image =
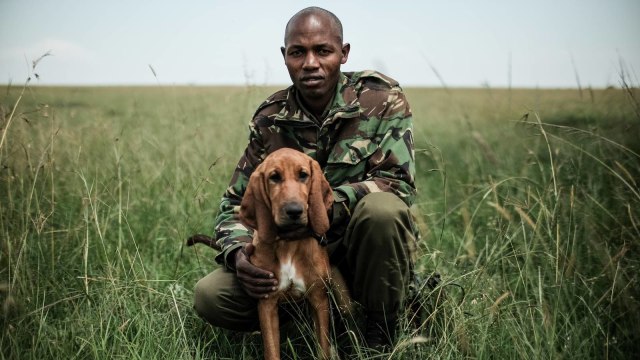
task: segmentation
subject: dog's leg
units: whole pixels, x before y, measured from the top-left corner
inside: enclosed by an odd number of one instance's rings
[[[259,300],[258,307],[260,325],[262,334],[264,350],[264,358],[267,360],[280,360],[280,337],[278,313],[277,303],[277,299],[273,298]]]
[[[328,295],[325,287],[319,284],[313,290],[309,297],[309,301],[312,306],[313,318],[316,332],[316,336],[320,346],[320,349],[322,353],[321,358],[327,360],[331,358],[331,351],[329,339],[329,331],[330,327],[329,320],[329,304]]]

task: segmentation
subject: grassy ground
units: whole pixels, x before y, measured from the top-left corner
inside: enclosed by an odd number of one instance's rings
[[[252,359],[260,356],[260,338],[216,330],[203,323],[192,311],[193,285],[214,267],[212,250],[203,248],[184,248],[184,239],[196,232],[210,233],[218,202],[246,140],[246,125],[255,107],[274,89],[167,87],[141,88],[49,88],[13,86],[0,93],[0,246],[1,357],[8,359],[88,358],[165,359]],[[637,90],[578,90],[408,89],[415,118],[419,196],[415,211],[422,230],[420,273],[441,272],[444,283],[456,282],[467,290],[463,300],[457,287],[447,286],[449,300],[434,306],[435,295],[425,292],[420,299],[435,309],[430,321],[415,332],[406,322],[392,358],[628,358],[640,353],[638,264],[640,260],[640,123]],[[305,358],[295,346],[284,345],[286,358]]]

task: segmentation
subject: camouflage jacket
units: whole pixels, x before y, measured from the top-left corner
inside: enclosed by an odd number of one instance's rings
[[[392,192],[410,206],[414,201],[416,193],[414,182],[415,173],[411,110],[399,84],[394,80],[373,70],[351,73],[342,73],[333,100],[322,119],[315,120],[301,105],[293,86],[273,94],[259,106],[250,124],[249,143],[232,176],[230,184],[222,198],[215,225],[216,240],[222,251],[216,258],[217,262],[231,268],[233,263],[227,262],[227,256],[234,250],[251,240],[252,231],[241,224],[238,218],[239,206],[250,176],[266,155],[282,147],[294,148],[307,154],[318,161],[334,191],[334,202],[331,229],[327,235],[329,242],[341,236],[348,223],[350,213],[361,198],[372,192]]]

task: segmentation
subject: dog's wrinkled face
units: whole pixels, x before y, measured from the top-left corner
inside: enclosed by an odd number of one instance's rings
[[[320,235],[325,234],[330,225],[327,213],[333,203],[333,192],[318,163],[303,153],[292,149],[284,148],[273,152],[260,164],[252,174],[241,204],[239,215],[242,222],[262,234],[262,238],[272,238],[277,234],[284,236],[288,233],[293,236],[298,230],[309,229]]]
[[[265,189],[271,203],[271,207],[272,217],[278,229],[286,231],[306,226],[308,222],[308,201],[310,190],[311,175],[312,171],[309,160],[300,154],[292,152],[276,153],[267,159],[263,166],[263,178]]]

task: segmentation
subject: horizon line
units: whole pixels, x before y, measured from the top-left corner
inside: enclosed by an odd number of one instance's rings
[[[4,88],[19,87],[44,87],[69,88],[74,87],[97,88],[114,88],[137,87],[143,88],[160,87],[233,87],[237,88],[248,87],[271,88],[278,88],[283,89],[292,85],[290,84],[265,84],[213,83],[208,84],[196,83],[110,83],[56,83],[48,84],[34,83],[33,78],[21,83],[0,83],[0,87]],[[532,86],[528,85],[518,86],[513,85],[509,86],[502,85],[498,86],[484,85],[430,85],[426,84],[422,85],[415,84],[405,85],[399,85],[404,89],[477,89],[534,90],[541,89],[548,90],[586,90],[590,89],[594,90],[623,89],[627,88],[623,84],[602,86],[558,86],[540,85]],[[637,86],[627,86],[631,89],[637,89]]]

